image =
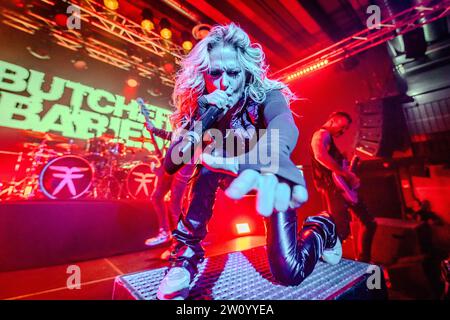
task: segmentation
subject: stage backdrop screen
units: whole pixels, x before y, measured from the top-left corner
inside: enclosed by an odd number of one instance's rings
[[[103,89],[90,86],[56,76],[49,77],[43,72],[26,68],[18,64],[0,60],[0,126],[11,128],[56,133],[68,138],[81,139],[87,139],[99,136],[110,129],[114,132],[116,136],[127,141],[127,145],[138,147],[142,145],[138,142],[129,141],[130,137],[150,136],[143,126],[144,118],[140,113],[139,107],[136,101]],[[156,127],[170,129],[168,118],[171,112],[166,109],[151,105],[148,105],[151,117]],[[153,150],[153,146],[149,142],[143,145],[149,150]],[[163,141],[158,141],[159,145]]]

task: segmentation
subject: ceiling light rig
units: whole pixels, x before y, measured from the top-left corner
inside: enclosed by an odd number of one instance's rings
[[[158,87],[153,87],[149,89],[147,89],[147,93],[153,97],[159,97],[163,94],[160,88]]]
[[[307,57],[300,60],[284,68],[273,73],[271,76],[287,82],[293,81],[313,72],[350,58],[355,56],[360,53],[386,42],[406,33],[449,15],[450,11],[450,0],[444,0],[437,2],[427,0],[423,0],[421,4],[410,8],[384,20],[379,23],[376,28],[367,28]]]
[[[151,24],[144,23],[144,29],[140,23],[132,21],[115,11],[113,17],[109,11],[118,7],[110,1],[84,0],[71,0],[70,3],[79,9],[81,13],[82,24],[93,26],[89,28],[82,28],[82,30],[62,30],[53,19],[54,17],[49,17],[35,10],[35,6],[31,6],[25,14],[19,6],[14,9],[0,8],[0,14],[2,18],[0,22],[21,31],[33,34],[42,29],[46,30],[49,37],[53,42],[75,52],[79,52],[83,47],[89,57],[128,71],[132,69],[138,70],[140,76],[150,79],[158,78],[164,86],[174,87],[174,73],[181,59],[187,53],[188,43],[183,47],[173,42],[167,33],[164,38],[158,33],[151,29]],[[159,63],[152,63],[144,62],[144,59],[132,59],[122,50],[107,44],[96,36],[100,32],[105,32],[115,38],[139,49],[139,55],[154,57]],[[166,56],[171,57],[172,66],[165,68],[160,64],[161,58]],[[44,6],[51,6],[55,4],[47,0],[34,0]],[[163,22],[161,26],[167,29],[172,33],[170,22],[166,19],[168,23]],[[34,52],[39,59],[46,59],[47,55]],[[83,36],[83,32],[87,29],[92,31],[87,37]],[[142,18],[153,18],[146,11]],[[63,0],[67,5],[67,0]]]
[[[171,75],[175,73],[176,69],[176,64],[172,56],[166,55],[166,56],[162,58],[161,63],[162,68],[166,74]]]
[[[25,0],[14,0],[13,2],[14,6],[15,6],[20,9],[24,9],[26,6],[27,5]]]
[[[319,61],[296,71],[287,76],[287,80],[290,81],[307,75],[319,69],[321,69],[326,66],[329,62],[326,58],[325,60]]]

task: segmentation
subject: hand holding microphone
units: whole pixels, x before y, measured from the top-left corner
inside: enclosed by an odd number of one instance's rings
[[[226,91],[218,89],[211,93],[204,96],[208,104],[208,107],[206,111],[199,120],[195,122],[188,132],[184,135],[180,142],[175,145],[170,152],[172,157],[174,154],[178,159],[182,159],[182,163],[175,163],[168,157],[165,158],[164,164],[166,171],[170,174],[172,174],[179,170],[184,164],[190,161],[196,148],[200,144],[204,132],[212,127],[212,126],[220,117],[222,115],[228,111],[228,109],[234,105],[231,98],[232,90],[230,86]]]
[[[209,94],[204,96],[208,104],[207,110],[198,121],[196,121],[184,138],[185,143],[184,144],[180,151],[180,156],[187,152],[191,152],[193,147],[201,142],[202,137],[204,132],[212,127],[213,124],[219,119],[221,115],[225,114],[231,106],[230,106],[232,90],[230,86],[226,91],[218,89],[213,92]]]
[[[232,100],[232,87],[229,87],[225,90],[218,89],[211,93],[204,96],[207,101],[209,105],[214,106],[225,111],[226,112],[229,108],[233,106],[234,104]]]

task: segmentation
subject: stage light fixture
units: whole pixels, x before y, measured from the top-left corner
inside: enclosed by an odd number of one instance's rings
[[[163,64],[163,68],[166,73],[171,74],[175,72],[175,66],[173,62],[171,61],[165,61]]]
[[[173,74],[176,70],[176,66],[174,58],[171,56],[166,54],[162,59],[161,61],[161,65],[165,72],[165,73],[169,74]]]
[[[26,47],[27,51],[33,56],[38,59],[45,60],[51,59],[50,52],[52,45],[51,41],[49,37],[49,30],[45,29],[40,29],[35,32],[34,36],[30,45]]]
[[[168,19],[164,18],[162,19],[161,19],[159,24],[160,28],[160,33],[161,37],[167,40],[171,39],[172,37],[171,25]]]
[[[59,27],[66,27],[67,25],[68,16],[67,15],[62,13],[59,13],[55,15],[54,20]]]
[[[162,95],[163,94],[160,88],[158,87],[153,87],[149,89],[147,89],[147,93],[149,94],[153,97],[158,97]]]
[[[141,25],[142,29],[148,32],[151,32],[155,28],[154,24],[151,20],[145,19],[143,21],[142,19]]]
[[[15,0],[13,1],[14,5],[15,6],[20,9],[26,8],[25,7],[26,5],[25,0]]]
[[[130,76],[126,81],[127,86],[132,87],[130,88],[134,88],[138,86],[139,84],[138,80],[134,77]]]
[[[324,66],[330,62],[326,59],[321,61],[303,68],[302,69],[295,72],[294,72],[288,76],[287,75],[287,80],[289,81],[304,75],[320,69]]]
[[[236,226],[237,233],[240,235],[245,234],[249,234],[250,232],[250,228],[248,223],[238,223],[234,226]]]
[[[77,53],[75,57],[71,60],[72,64],[76,70],[82,71],[88,69],[87,63],[85,59],[83,58],[83,54],[79,53]]]
[[[153,22],[153,16],[152,12],[149,9],[145,8],[147,9],[143,9],[141,14],[142,18],[141,25],[142,29],[148,32],[150,32],[155,29],[155,26]]]
[[[114,11],[118,9],[119,5],[118,1],[116,0],[104,0],[104,3],[105,7],[109,9],[109,10],[113,10]]]
[[[64,2],[61,1],[56,3],[55,4],[52,8],[52,13],[54,22],[60,27],[63,28],[67,28],[68,14],[67,12],[68,8],[68,4]]]
[[[211,25],[207,24],[197,24],[192,30],[192,34],[195,40],[201,40],[206,37],[209,33],[211,29]]]
[[[186,32],[183,32],[182,35],[182,46],[185,51],[188,52],[193,48],[193,43],[192,43],[190,34]]]
[[[29,53],[36,58],[43,60],[47,60],[51,59],[50,54],[47,49],[41,46],[38,47],[34,46],[27,46],[26,48]]]

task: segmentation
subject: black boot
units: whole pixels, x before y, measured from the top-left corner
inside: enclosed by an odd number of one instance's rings
[[[290,209],[286,212],[280,213],[275,213],[270,217],[265,219],[267,234],[267,250],[270,268],[274,277],[280,282],[286,285],[298,285],[312,272],[317,262],[322,256],[324,250],[334,248],[338,241],[335,225],[330,215],[324,212],[315,216],[308,217],[305,221],[303,226],[297,238],[297,219],[296,212]]]

